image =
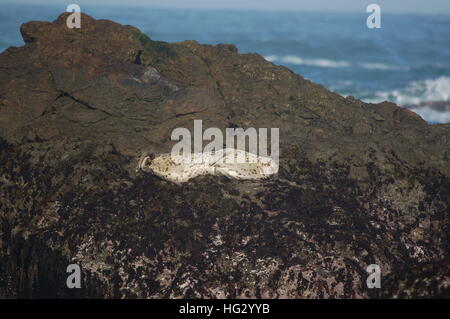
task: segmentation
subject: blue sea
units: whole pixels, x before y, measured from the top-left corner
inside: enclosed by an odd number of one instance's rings
[[[368,102],[391,101],[403,106],[408,106],[433,101],[450,101],[450,15],[381,14],[382,29],[368,29],[366,25],[367,14],[364,9],[359,13],[250,11],[175,9],[98,5],[82,6],[82,11],[96,18],[110,19],[123,24],[130,24],[139,28],[153,39],[171,42],[193,40],[206,44],[234,43],[241,53],[256,52],[275,64],[286,66],[302,76],[344,96],[351,95]],[[0,8],[0,52],[10,46],[24,45],[19,30],[20,24],[31,20],[52,21],[65,10],[65,5],[33,5],[3,4]],[[425,108],[417,112],[430,123],[450,123],[450,112],[438,112]]]

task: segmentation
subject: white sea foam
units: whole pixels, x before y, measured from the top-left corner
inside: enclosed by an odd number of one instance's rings
[[[330,68],[348,67],[352,65],[348,62],[344,61],[337,61],[325,59],[303,59],[303,58],[291,55],[289,55],[282,58],[281,62],[300,65],[305,65],[321,67],[332,67]]]
[[[450,100],[450,77],[441,76],[441,77],[434,79],[430,79],[410,82],[405,88],[388,91],[380,91],[376,92],[373,98],[367,101],[370,102],[377,103],[386,100],[393,102],[399,105],[410,105],[419,104],[423,102],[440,101],[446,101]]]
[[[347,67],[351,66],[351,63],[344,61],[339,61],[324,59],[307,59],[297,56],[293,55],[289,55],[280,57],[274,55],[266,56],[265,59],[271,62],[279,62],[288,64],[301,65],[305,65],[321,67],[327,67],[334,68]]]
[[[358,66],[365,69],[374,70],[397,70],[399,71],[404,70],[408,70],[408,67],[405,67],[390,65],[382,63],[374,62],[367,62],[363,63],[359,63]]]
[[[264,59],[270,62],[275,62],[277,60],[277,56],[273,55],[269,55],[271,56],[267,56],[263,57],[266,58]]]
[[[375,62],[365,62],[353,64],[351,62],[340,60],[320,59],[316,58],[312,59],[300,57],[295,55],[290,55],[282,56],[270,55],[265,57],[266,60],[272,62],[278,62],[287,64],[300,65],[304,65],[320,67],[337,68],[357,66],[358,67],[370,70],[406,70],[406,67],[396,66]]]
[[[381,91],[375,92],[374,98],[365,99],[366,102],[378,103],[386,100],[404,106],[417,105],[424,102],[443,101],[450,101],[450,77],[441,76],[441,77],[434,79],[430,79],[410,82],[405,88],[388,91]],[[427,107],[412,107],[410,109],[421,116],[425,120],[430,123],[450,123],[450,112],[446,111],[440,111]]]
[[[448,111],[439,111],[432,109],[428,107],[423,107],[419,108],[411,108],[410,110],[418,114],[426,121],[430,123],[450,123],[450,112]]]

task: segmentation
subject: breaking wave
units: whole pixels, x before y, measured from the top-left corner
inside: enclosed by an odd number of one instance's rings
[[[408,68],[398,66],[394,66],[382,63],[376,62],[369,62],[353,63],[346,61],[339,60],[319,59],[311,59],[299,57],[300,56],[290,55],[283,56],[269,55],[271,56],[265,56],[266,61],[297,65],[304,65],[320,67],[336,68],[349,67],[357,67],[365,69],[374,70],[405,70]]]
[[[344,67],[348,67],[352,65],[349,62],[343,61],[337,61],[325,59],[307,59],[303,58],[293,55],[289,55],[281,57],[273,56],[274,55],[265,57],[265,59],[271,62],[279,62],[288,64],[301,65],[305,65],[321,67],[329,67],[333,68]]]
[[[382,63],[374,62],[366,62],[364,63],[358,63],[357,66],[361,68],[372,70],[391,70],[404,71],[409,69],[408,67],[396,66],[386,64]]]
[[[419,108],[410,108],[410,110],[420,115],[423,119],[429,123],[435,124],[439,124],[450,123],[450,111],[439,111],[432,109],[428,107],[421,107]]]
[[[381,91],[375,92],[374,97],[368,100],[368,102],[378,103],[385,100],[393,102],[399,105],[412,105],[419,104],[423,102],[442,101],[450,101],[450,77],[441,76],[441,77],[434,79],[430,79],[410,82],[405,88],[388,91]]]

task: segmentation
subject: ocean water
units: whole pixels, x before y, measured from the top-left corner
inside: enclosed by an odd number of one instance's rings
[[[206,44],[234,43],[241,53],[257,52],[275,64],[287,66],[295,72],[340,94],[353,96],[369,102],[391,101],[403,106],[407,106],[432,101],[450,101],[450,15],[382,14],[382,29],[368,29],[366,25],[367,13],[363,10],[359,13],[301,12],[273,12],[214,10],[170,9],[143,7],[107,6],[82,6],[82,11],[96,18],[110,19],[123,24],[130,24],[139,28],[153,39],[171,42],[193,40]],[[52,21],[65,10],[65,5],[34,5],[2,4],[0,14],[0,52],[10,46],[24,45],[19,31],[20,23],[32,20]],[[424,108],[419,114],[431,123],[450,123],[450,112],[441,112]]]

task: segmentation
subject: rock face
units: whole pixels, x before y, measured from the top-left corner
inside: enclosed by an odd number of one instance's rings
[[[135,28],[82,15],[82,29],[67,29],[64,14],[53,22],[29,22],[20,27],[26,45],[7,49],[0,57],[0,297],[137,297],[141,298],[192,297],[286,298],[449,297],[450,125],[429,125],[414,113],[390,103],[367,104],[353,98],[344,98],[302,78],[286,68],[274,65],[256,54],[239,54],[233,45],[201,45],[193,41],[166,43],[152,40]],[[143,152],[168,153],[171,147],[170,132],[177,127],[192,129],[194,119],[202,119],[204,127],[280,128],[280,171],[276,178],[258,181],[241,181],[212,176],[201,176],[181,185],[166,182],[150,174],[134,171]],[[66,288],[66,266],[78,263],[82,270],[82,289]],[[382,289],[368,289],[366,266],[378,263],[382,272]]]

